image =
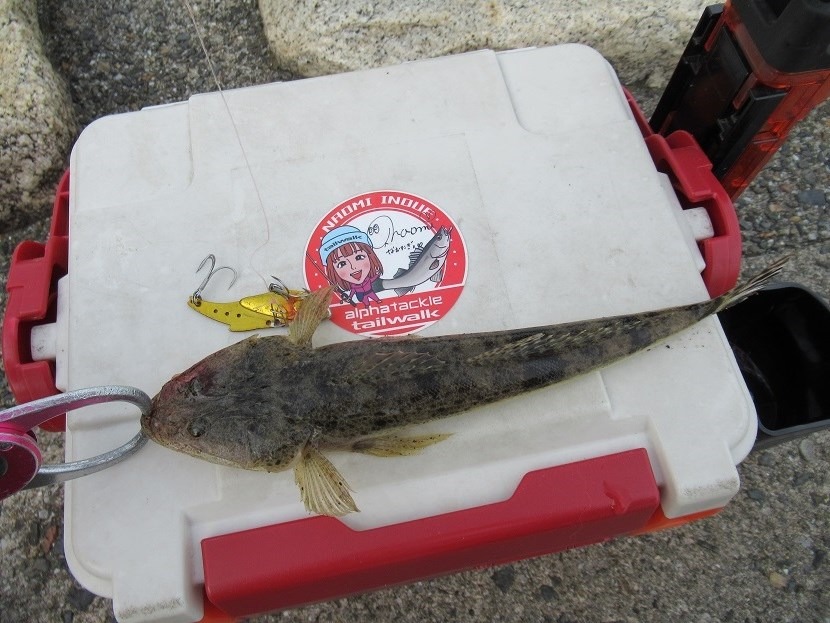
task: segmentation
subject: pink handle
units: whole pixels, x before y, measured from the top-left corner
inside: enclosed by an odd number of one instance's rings
[[[41,454],[33,438],[24,431],[20,430],[9,424],[0,424],[0,501],[22,489],[32,480],[39,470],[42,460]]]

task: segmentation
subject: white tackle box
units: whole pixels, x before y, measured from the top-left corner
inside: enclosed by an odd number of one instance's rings
[[[207,300],[232,301],[264,291],[272,274],[294,289],[320,277],[317,235],[346,225],[399,239],[390,256],[412,253],[405,235],[439,211],[461,255],[440,279],[417,286],[422,301],[452,285],[453,301],[423,325],[419,335],[440,335],[557,323],[680,305],[705,299],[704,260],[696,242],[711,225],[700,210],[684,211],[667,176],[658,172],[615,72],[598,53],[581,45],[499,52],[485,51],[339,75],[196,96],[187,101],[104,118],[86,128],[71,154],[69,274],[60,283],[54,346],[58,386],[65,390],[105,384],[135,385],[153,396],[169,378],[210,353],[247,336],[193,312],[185,303],[204,275],[194,271],[209,253],[239,273],[233,286],[219,273],[202,294]],[[307,515],[290,472],[267,474],[214,465],[150,443],[125,463],[66,485],[65,550],[72,573],[87,589],[113,599],[115,616],[121,623],[217,620],[220,611],[236,616],[291,606],[482,564],[497,563],[649,529],[665,518],[686,518],[724,506],[740,487],[736,466],[751,449],[757,428],[754,408],[717,319],[711,318],[642,354],[568,382],[418,428],[455,434],[416,456],[390,459],[335,453],[330,458],[352,486],[360,512],[337,519]],[[106,405],[69,413],[66,433],[67,461],[105,452],[129,439],[139,428],[135,409]],[[336,322],[323,323],[315,344],[365,338]],[[371,315],[376,307],[356,301],[346,311]],[[380,222],[359,211],[369,206],[386,209]],[[405,214],[400,197],[409,197],[414,210]],[[380,302],[390,305],[395,291],[384,291]]]

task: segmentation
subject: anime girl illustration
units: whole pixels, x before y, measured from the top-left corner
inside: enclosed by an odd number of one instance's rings
[[[383,271],[383,267],[374,250],[369,235],[353,226],[345,225],[332,230],[323,238],[320,250],[320,255],[328,281],[339,289],[343,300],[361,302],[368,308],[372,302],[380,304],[380,300],[373,288],[374,282],[378,280]]]
[[[384,189],[351,196],[333,207],[318,220],[306,243],[303,270],[307,286],[312,291],[329,285],[336,290],[341,302],[330,306],[332,323],[349,332],[368,337],[406,335],[420,330],[442,319],[458,300],[465,283],[467,271],[467,253],[463,237],[450,216],[428,199],[402,191]]]

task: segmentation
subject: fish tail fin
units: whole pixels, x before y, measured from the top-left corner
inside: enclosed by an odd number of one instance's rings
[[[715,300],[717,304],[713,313],[718,313],[744,300],[764,288],[778,275],[790,258],[789,254],[774,262],[761,272]]]

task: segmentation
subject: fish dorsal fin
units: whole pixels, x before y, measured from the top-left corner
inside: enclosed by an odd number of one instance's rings
[[[467,359],[468,364],[487,364],[501,360],[529,359],[552,356],[592,344],[596,344],[616,336],[627,335],[648,324],[656,312],[635,314],[610,318],[603,318],[566,324],[541,327],[525,336],[482,352]]]
[[[360,362],[330,381],[334,385],[346,385],[371,379],[381,379],[388,381],[402,377],[434,372],[444,367],[447,363],[430,353],[424,352],[385,350],[371,353],[361,359]]]
[[[320,323],[329,316],[329,305],[333,289],[329,286],[316,291],[307,297],[298,311],[296,317],[289,324],[289,339],[299,346],[310,346],[313,335]]]
[[[424,251],[424,247],[423,243],[419,243],[413,251],[409,254],[410,263],[409,268],[411,269],[417,262],[420,258]]]
[[[551,331],[541,330],[511,342],[496,347],[469,358],[467,363],[478,364],[485,364],[501,360],[525,359],[542,356],[547,356],[556,351],[574,347],[588,340],[595,340],[608,336],[609,330],[599,326],[593,328],[569,329],[563,326]]]
[[[518,340],[504,344],[481,353],[472,357],[468,361],[469,363],[480,364],[488,363],[494,361],[522,356],[526,356],[541,348],[542,344],[547,342],[548,336],[541,332],[539,332]]]

